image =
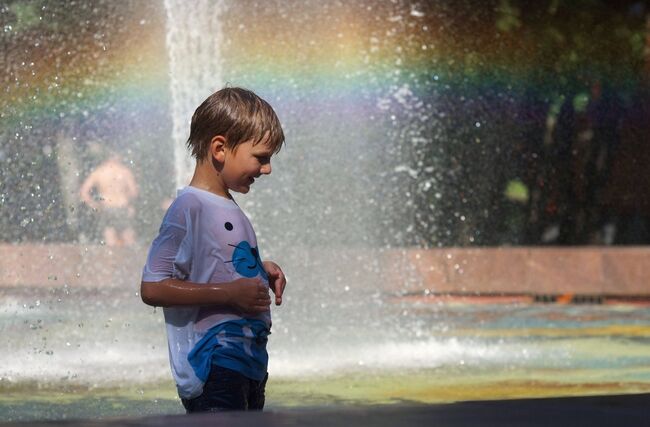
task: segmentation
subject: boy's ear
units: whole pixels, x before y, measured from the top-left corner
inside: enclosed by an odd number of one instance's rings
[[[219,134],[211,139],[210,144],[210,153],[211,157],[221,163],[225,161],[225,148],[226,141],[224,137]]]

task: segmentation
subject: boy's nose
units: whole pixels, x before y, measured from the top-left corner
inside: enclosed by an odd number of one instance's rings
[[[262,174],[266,174],[266,175],[270,174],[272,170],[271,165],[272,164],[268,163],[261,166],[260,173]]]

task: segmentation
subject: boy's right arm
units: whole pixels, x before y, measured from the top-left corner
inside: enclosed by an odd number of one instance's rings
[[[194,249],[193,234],[186,231],[192,229],[192,221],[201,211],[201,205],[194,197],[176,199],[166,214],[158,236],[152,244],[144,269],[141,284],[141,297],[144,303],[153,306],[169,307],[176,306],[221,306],[231,311],[236,311],[248,314],[257,314],[269,310],[270,300],[268,288],[258,279],[244,278],[222,283],[195,283],[179,279],[179,274],[188,278]]]
[[[244,278],[235,280],[227,283],[213,284],[197,284],[173,278],[169,278],[158,282],[141,282],[141,298],[147,305],[167,307],[174,306],[203,306],[214,305],[228,307],[247,314],[257,314],[268,310],[271,302],[270,296],[267,288],[259,280]]]

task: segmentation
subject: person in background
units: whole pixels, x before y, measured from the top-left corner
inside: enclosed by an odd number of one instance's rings
[[[122,163],[117,155],[111,154],[109,158],[90,173],[83,183],[80,189],[81,200],[98,214],[104,242],[109,246],[129,246],[135,243],[135,232],[133,226],[135,211],[133,204],[138,195],[138,187],[132,171]]]

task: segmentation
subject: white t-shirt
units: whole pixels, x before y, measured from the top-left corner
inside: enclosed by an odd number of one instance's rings
[[[244,277],[253,278],[257,277],[268,286],[268,281],[257,247],[256,237],[250,221],[234,201],[194,187],[181,189],[165,215],[157,237],[153,242],[143,272],[142,280],[148,282],[158,282],[171,277],[196,283],[225,283]],[[212,306],[185,306],[163,308],[166,324],[171,368],[181,398],[189,399],[200,395],[212,364],[235,370],[255,380],[262,380],[266,374],[268,358],[266,351],[267,337],[270,333],[271,321],[270,310],[254,317],[244,318],[222,307]]]

